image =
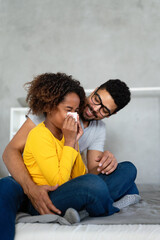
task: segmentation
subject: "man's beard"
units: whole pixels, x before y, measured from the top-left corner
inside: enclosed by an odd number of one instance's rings
[[[96,118],[98,118],[97,114],[96,113],[88,103],[85,107],[86,108],[87,106],[93,115],[93,119],[89,119],[85,117],[83,113],[82,112],[80,116],[82,120],[89,122],[95,120],[96,120]],[[95,118],[94,118],[94,117],[95,117]]]
[[[82,121],[84,121],[89,122],[93,120],[86,119],[83,115],[83,113],[81,113],[80,117]]]

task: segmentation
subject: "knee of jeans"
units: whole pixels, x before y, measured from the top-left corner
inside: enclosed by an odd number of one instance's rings
[[[128,170],[133,178],[135,179],[137,175],[137,169],[133,163],[128,161],[125,162],[125,163],[127,166]]]
[[[17,191],[21,194],[23,194],[23,190],[21,186],[11,177],[6,177],[1,179],[0,180],[0,196],[4,197],[2,198],[7,198],[15,195]]]
[[[84,180],[90,184],[90,185],[95,184],[96,181],[97,183],[102,181],[101,180],[98,175],[88,173],[88,174],[82,176],[86,179]]]
[[[97,175],[91,174],[86,174],[85,176],[86,180],[85,178],[86,182],[86,187],[90,193],[91,191],[92,193],[97,195],[98,194],[102,195],[103,193],[106,194],[107,190],[108,190],[106,185],[104,181]]]

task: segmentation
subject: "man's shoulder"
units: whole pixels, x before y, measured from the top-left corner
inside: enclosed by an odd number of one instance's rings
[[[45,127],[45,126],[44,122],[41,122],[30,131],[28,136],[30,140],[31,139],[35,140],[36,139],[38,141],[42,141],[40,140],[45,139],[47,140],[46,142],[50,141],[52,139],[53,141],[53,136],[49,129]]]
[[[41,115],[35,115],[31,113],[30,112],[27,116],[29,117],[27,118],[30,118],[35,125],[37,125],[45,120],[45,118],[43,114]]]
[[[105,123],[101,120],[93,120],[90,124],[89,126],[91,127],[98,128],[105,128]]]

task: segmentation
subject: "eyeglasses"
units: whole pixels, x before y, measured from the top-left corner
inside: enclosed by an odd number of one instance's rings
[[[107,107],[102,104],[102,101],[98,93],[97,94],[98,89],[93,95],[91,98],[91,99],[93,103],[93,104],[97,105],[101,105],[100,109],[99,110],[99,111],[102,116],[102,117],[106,117],[111,116],[111,112],[110,111]]]

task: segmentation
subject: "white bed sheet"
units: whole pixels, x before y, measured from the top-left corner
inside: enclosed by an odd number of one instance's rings
[[[40,223],[20,222],[16,224],[16,233],[15,240],[63,240],[61,239],[70,240],[111,240],[160,240],[160,185],[156,186],[152,185],[146,185],[139,186],[140,192],[141,197],[142,195],[142,201],[135,205],[125,208],[120,212],[111,216],[107,217],[84,219],[81,224],[69,226],[65,225],[61,225],[57,223]]]
[[[35,224],[27,223],[18,223],[16,226],[16,233],[15,240],[63,240],[61,239],[70,240],[104,240],[102,239],[109,240],[160,240],[160,225],[140,225],[142,224],[136,225],[88,225],[68,226],[64,226],[57,224],[47,224],[33,223]]]

